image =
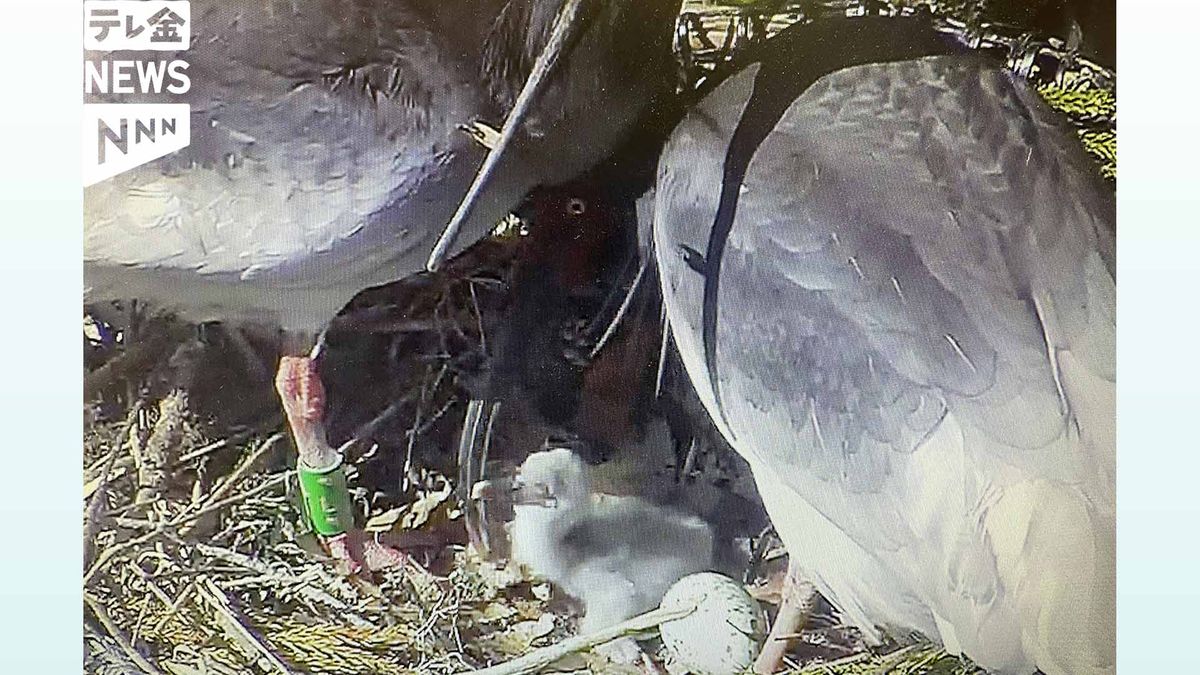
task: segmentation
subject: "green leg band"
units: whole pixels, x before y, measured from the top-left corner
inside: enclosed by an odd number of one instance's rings
[[[340,460],[331,467],[319,470],[308,468],[302,462],[297,464],[301,490],[310,520],[316,532],[323,536],[335,536],[345,532],[353,527],[353,515],[348,493],[344,469]]]

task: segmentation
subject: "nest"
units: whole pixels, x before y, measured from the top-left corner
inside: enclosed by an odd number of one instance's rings
[[[321,673],[349,675],[463,672],[506,661],[574,634],[573,608],[548,586],[507,565],[486,561],[455,541],[424,561],[411,556],[404,567],[383,573],[371,582],[339,574],[308,532],[293,472],[287,470],[288,443],[280,433],[214,441],[213,430],[190,413],[186,396],[176,390],[155,403],[135,403],[124,420],[97,424],[88,433],[85,478],[85,542],[89,543],[85,576],[85,671],[99,673]],[[828,626],[806,633],[806,648],[821,650],[833,664],[794,672],[870,673],[887,664],[896,672],[970,673],[960,661],[932,649],[909,649],[890,657],[864,652],[838,661],[848,645],[862,646],[844,629]],[[376,515],[373,526],[395,533],[429,534],[461,520],[461,507],[450,495],[450,480],[428,473],[408,507]],[[596,672],[631,672],[588,653],[566,665]]]
[[[208,345],[197,345],[196,328],[156,315],[139,321],[139,343],[158,350],[151,354],[123,340],[107,347],[91,345],[89,377],[99,372],[107,379],[92,391],[84,452],[85,670],[98,673],[324,673],[342,675],[468,672],[559,644],[576,632],[576,606],[549,585],[503,563],[482,559],[466,542],[464,506],[444,441],[458,434],[464,406],[486,334],[506,305],[502,290],[480,279],[504,279],[512,259],[512,239],[501,237],[459,261],[437,279],[419,278],[371,291],[342,313],[360,323],[369,307],[374,318],[404,316],[410,331],[357,333],[344,324],[328,348],[343,350],[343,386],[354,386],[353,363],[393,353],[369,369],[390,383],[384,394],[342,414],[347,430],[376,419],[349,478],[359,520],[365,530],[411,552],[404,565],[368,580],[341,575],[310,532],[293,470],[293,451],[274,405],[264,404],[257,415],[213,415],[230,399],[274,402],[269,380],[232,379],[217,387],[211,379],[247,358],[231,340],[208,338]],[[798,650],[804,663],[823,662],[821,673],[864,672],[879,665],[920,664],[907,672],[968,672],[959,660],[930,649],[900,649],[912,640],[888,643],[879,654],[866,650],[858,634],[827,615],[806,631]],[[604,672],[638,672],[586,651],[559,662],[557,667]],[[749,563],[748,578],[778,573],[782,558],[764,553]],[[278,348],[255,339],[256,353],[266,359]],[[140,370],[122,363],[133,356]]]
[[[195,418],[182,391],[172,391],[155,403],[138,398],[123,420],[94,424],[86,439],[85,542],[89,545],[84,583],[89,631],[86,660],[88,672],[314,672],[344,675],[455,672],[506,659],[527,649],[533,640],[570,627],[566,617],[546,623],[548,593],[527,582],[516,572],[478,559],[457,543],[448,544],[425,564],[411,556],[404,567],[384,574],[372,583],[339,575],[327,561],[305,523],[294,474],[288,470],[289,444],[281,432],[213,440],[214,427]],[[448,480],[426,469],[404,509],[376,514],[373,527],[399,533],[428,533],[451,526],[462,515],[449,495]]]

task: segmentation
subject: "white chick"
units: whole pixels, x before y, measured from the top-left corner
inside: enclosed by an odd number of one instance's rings
[[[555,584],[583,604],[584,612],[579,629],[585,633],[605,628],[658,606],[667,590],[682,577],[710,568],[713,556],[713,535],[705,521],[637,497],[592,494],[588,466],[569,449],[559,448],[534,453],[520,466],[514,486],[514,518],[509,527],[513,560]]]

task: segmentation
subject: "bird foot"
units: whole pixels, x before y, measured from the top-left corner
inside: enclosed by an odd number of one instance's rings
[[[322,537],[325,547],[343,573],[356,575],[365,572],[377,572],[402,566],[406,558],[401,551],[383,545],[353,526],[353,517],[341,467],[341,456],[327,443],[323,420],[326,396],[314,362],[310,357],[285,356],[281,359],[275,381],[299,454],[300,473],[313,526]]]
[[[754,672],[759,675],[770,675],[779,671],[792,640],[797,636],[814,608],[817,595],[815,588],[811,583],[803,579],[799,570],[789,562],[788,570],[783,582],[778,612],[760,652],[754,663]]]
[[[336,536],[324,538],[325,545],[340,572],[349,575],[358,575],[366,572],[375,573],[403,567],[408,557],[401,551],[384,545],[357,529]]]
[[[595,653],[601,656],[615,666],[622,666],[645,675],[664,675],[664,671],[654,661],[638,644],[633,638],[624,637],[594,648]],[[617,667],[617,671],[624,670]]]

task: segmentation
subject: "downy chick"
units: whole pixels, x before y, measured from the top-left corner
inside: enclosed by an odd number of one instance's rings
[[[657,606],[670,585],[684,576],[710,568],[713,552],[713,536],[707,524],[695,517],[654,504],[639,497],[592,494],[588,468],[570,449],[559,448],[533,453],[520,467],[514,487],[514,519],[509,527],[513,560],[552,582],[583,604],[584,612],[579,629],[585,633],[605,628]]]

